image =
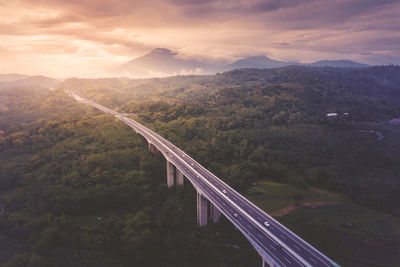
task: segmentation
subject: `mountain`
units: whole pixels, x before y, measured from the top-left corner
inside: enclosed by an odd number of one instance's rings
[[[218,71],[218,66],[191,59],[185,59],[179,58],[175,52],[165,48],[158,48],[145,55],[132,60],[111,71],[112,74],[139,78],[160,77],[177,75],[200,74],[210,74]]]
[[[0,74],[0,90],[4,89],[21,88],[34,88],[53,89],[60,81],[60,80],[48,77],[42,76],[30,76],[18,74]]]
[[[238,60],[230,64],[225,67],[226,70],[240,69],[247,68],[257,68],[261,69],[266,68],[275,68],[282,67],[290,65],[297,65],[300,63],[294,62],[283,62],[274,60],[269,58],[265,56],[252,56],[254,57],[250,57]]]
[[[361,68],[370,67],[369,65],[356,62],[349,60],[322,60],[307,65],[317,67],[332,67],[341,68],[345,67],[350,68]]]

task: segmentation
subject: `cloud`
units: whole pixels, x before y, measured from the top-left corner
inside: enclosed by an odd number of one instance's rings
[[[36,73],[40,68],[41,74],[70,75],[74,71],[80,73],[92,69],[98,70],[100,65],[104,68],[144,54],[157,47],[166,47],[179,51],[179,55],[188,55],[226,62],[242,56],[267,55],[275,59],[308,62],[314,60],[347,58],[371,64],[383,64],[391,56],[393,63],[398,63],[400,52],[400,2],[396,0],[258,0],[117,0],[109,1],[87,0],[13,0],[0,3],[1,20],[0,25],[2,62],[0,72],[9,72],[10,66],[17,72]],[[52,64],[66,60],[72,71],[66,71],[64,67],[54,68]],[[41,67],[34,66],[37,62],[41,62]]]

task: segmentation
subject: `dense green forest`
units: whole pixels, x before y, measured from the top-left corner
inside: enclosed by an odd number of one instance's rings
[[[7,267],[14,266],[254,266],[260,264],[260,258],[240,233],[224,219],[218,224],[203,228],[196,227],[195,191],[189,186],[169,189],[165,183],[165,159],[147,152],[145,140],[116,119],[74,101],[62,90],[69,90],[132,116],[179,146],[219,177],[241,192],[256,199],[262,196],[255,184],[265,184],[273,190],[271,181],[289,184],[295,188],[287,197],[298,201],[308,192],[313,193],[317,187],[343,193],[361,205],[396,215],[400,209],[400,155],[399,126],[388,124],[388,120],[400,117],[400,67],[376,67],[364,69],[345,69],[298,67],[267,70],[238,70],[211,76],[181,76],[168,78],[140,80],[118,79],[68,79],[61,84],[59,90],[50,91],[25,88],[0,91],[0,98],[0,151],[0,263]],[[338,253],[340,245],[329,248],[306,234],[307,240],[345,266],[366,266],[354,264],[355,255]],[[326,221],[321,225],[298,225],[297,233],[302,236],[302,228],[312,228],[322,235],[326,234]],[[335,111],[338,117],[326,117]],[[389,242],[398,242],[393,235]],[[291,226],[290,219],[282,218]],[[376,132],[384,136],[380,140]]]
[[[145,140],[114,118],[104,115],[75,102],[62,91],[37,92],[26,89],[0,93],[8,96],[3,104],[13,106],[7,113],[3,108],[1,125],[6,133],[0,136],[0,262],[1,266],[203,266],[244,266],[259,259],[246,240],[225,221],[208,229],[199,229],[196,224],[195,191],[190,187],[168,189],[165,180],[165,160],[147,152]],[[29,105],[23,105],[28,98]],[[31,119],[26,121],[27,113]]]
[[[257,69],[237,70],[213,76],[186,76],[148,80],[104,79],[92,80],[68,79],[60,87],[71,90],[96,101],[128,113],[133,113],[135,118],[159,132],[187,151],[216,174],[244,192],[253,181],[266,179],[291,183],[306,187],[316,185],[346,193],[360,203],[398,214],[400,210],[400,141],[396,136],[400,126],[387,126],[387,120],[400,117],[400,67],[395,66],[375,67],[362,69],[318,68],[292,66],[278,69]],[[375,134],[364,130],[378,132],[387,137],[379,140]],[[327,117],[326,113],[337,113],[338,117]]]

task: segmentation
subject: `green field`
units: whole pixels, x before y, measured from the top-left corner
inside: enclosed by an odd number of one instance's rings
[[[247,197],[266,212],[276,215],[278,211],[285,209],[286,213],[275,217],[279,221],[334,260],[343,266],[399,266],[400,260],[400,218],[360,206],[353,202],[343,195],[326,190],[315,188],[302,189],[291,185],[265,181],[260,181],[247,192]]]

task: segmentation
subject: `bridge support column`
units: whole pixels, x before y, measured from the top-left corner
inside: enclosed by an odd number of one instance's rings
[[[200,227],[201,226],[206,226],[208,221],[208,200],[201,195],[201,193],[197,192],[197,221]]]
[[[182,172],[177,168],[176,169],[176,184],[179,185],[183,185],[184,181],[184,176]]]
[[[214,223],[218,223],[219,219],[221,215],[221,214],[220,210],[211,203],[210,202],[211,214],[212,220]]]
[[[149,142],[148,143],[148,150],[153,153],[154,153],[155,148],[154,145]]]
[[[170,162],[168,160],[166,161],[167,167],[167,183],[168,187],[172,187],[174,184],[174,165]]]
[[[157,155],[160,153],[156,147],[152,144],[149,142],[148,143],[148,149],[152,154]]]

